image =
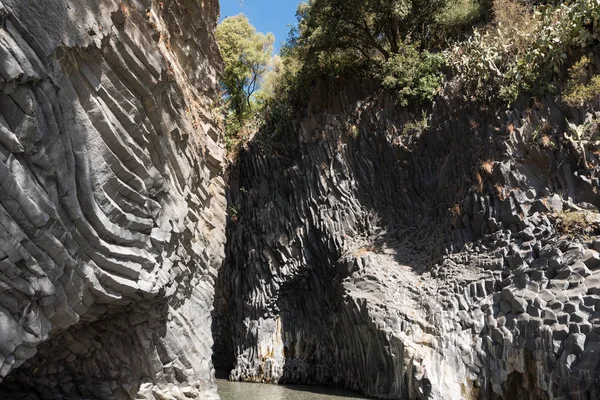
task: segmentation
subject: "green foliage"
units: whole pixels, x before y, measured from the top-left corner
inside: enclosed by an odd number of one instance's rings
[[[446,6],[435,18],[437,26],[435,30],[438,44],[444,44],[458,38],[471,31],[473,26],[483,19],[488,4],[488,0],[457,0],[448,2]]]
[[[436,22],[440,24],[441,26],[450,27],[460,26],[469,24],[479,18],[482,7],[478,1],[474,0],[459,0],[447,3],[445,8],[436,17]]]
[[[599,35],[600,3],[596,0],[576,0],[555,5],[542,5],[532,9],[514,0],[494,0],[495,25],[488,29],[476,30],[471,38],[465,42],[456,46],[447,53],[454,71],[466,94],[473,99],[488,100],[499,95],[502,100],[508,103],[514,102],[520,93],[527,92],[535,95],[555,91],[554,83],[560,79],[565,61],[592,44]]]
[[[346,121],[345,126],[348,133],[351,137],[355,139],[359,137],[360,133],[360,130],[358,126],[352,121]]]
[[[256,31],[243,13],[236,16],[225,18],[216,29],[216,36],[224,62],[224,68],[221,83],[224,90],[225,111],[225,144],[230,155],[234,155],[241,144],[247,140],[258,128],[262,124],[265,101],[265,97],[258,88],[273,67],[273,62],[271,55],[273,48],[274,38],[272,34],[265,35]]]
[[[234,157],[240,147],[263,125],[264,121],[265,108],[263,104],[255,100],[251,100],[251,107],[245,109],[242,114],[238,114],[233,110],[229,110],[225,118],[225,142],[226,148],[229,154]],[[259,91],[256,96],[259,97],[260,93]]]
[[[440,70],[444,64],[444,58],[439,54],[433,54],[426,51],[419,52],[415,45],[411,45],[401,44],[401,50],[384,62],[378,76],[381,80],[382,84],[385,88],[397,90],[398,98],[400,105],[407,107],[412,100],[420,104],[432,101],[434,97],[441,87],[443,82],[443,76]]]
[[[569,79],[567,82],[563,96],[565,103],[573,107],[581,107],[598,101],[598,96],[600,96],[600,75],[591,76],[589,68],[590,61],[588,57],[584,56],[575,64],[569,69]]]
[[[266,74],[261,91],[262,100],[268,103],[278,102],[291,96],[292,94],[300,91],[300,77],[301,71],[305,68],[298,54],[298,48],[288,48],[284,47],[281,52],[281,56],[275,56],[272,63],[272,66]]]
[[[225,90],[225,97],[230,109],[236,113],[238,117],[242,116],[246,110],[252,108],[252,97],[267,69],[273,49],[274,38],[272,34],[265,35],[257,32],[255,28],[250,24],[246,16],[240,14],[236,16],[225,18],[216,29],[216,36],[224,62],[224,69],[221,81],[222,85]]]
[[[228,208],[228,214],[231,219],[232,223],[236,224],[239,222],[240,214],[239,206],[237,205],[230,205]]]
[[[588,113],[583,124],[579,125],[578,126],[568,121],[569,133],[565,133],[565,137],[569,140],[583,143],[584,144],[590,144],[590,142],[596,142],[600,141],[600,113]]]
[[[593,0],[310,0],[299,5],[297,13],[298,23],[279,56],[270,58],[273,36],[257,33],[243,14],[223,20],[216,33],[226,63],[222,81],[229,110],[226,119],[226,138],[229,148],[233,149],[261,128],[273,133],[289,129],[294,110],[305,104],[311,90],[316,84],[325,85],[343,78],[375,80],[384,88],[396,94],[400,106],[427,109],[442,87],[447,73],[455,84],[447,86],[469,100],[486,103],[499,100],[511,105],[522,92],[536,95],[556,91],[567,78],[565,66],[589,53],[600,35],[600,2]],[[571,68],[569,78],[563,91],[566,104],[578,106],[597,100],[600,92],[600,76],[592,76],[585,58]],[[405,130],[409,135],[426,129],[426,119],[406,125]],[[349,135],[356,136],[359,129],[349,125]],[[552,140],[544,134],[542,142],[549,144]]]
[[[420,119],[415,119],[407,122],[404,125],[401,132],[403,136],[417,136],[421,134],[428,129],[428,122],[427,115],[424,111]]]
[[[450,2],[445,0],[313,0],[306,3],[301,3],[297,10],[298,26],[292,30],[288,44],[283,48],[279,63],[265,79],[265,97],[272,99],[286,99],[294,103],[303,103],[310,87],[318,82],[322,83],[342,77],[376,79],[386,88],[395,90],[402,105],[412,104],[420,105],[431,101],[442,84],[442,73],[443,59],[441,55],[421,50],[430,35],[427,27],[436,23],[435,15],[445,9]]]
[[[229,113],[225,119],[225,134],[224,138],[227,151],[230,153],[238,146],[241,140],[241,133],[243,126],[243,119],[239,118],[235,113]]]
[[[427,36],[427,27],[434,24],[436,14],[446,6],[446,0],[314,0],[298,8],[300,38],[298,42],[305,50],[309,58],[317,59],[334,55],[340,56],[340,52],[347,57],[356,59],[369,60],[380,57],[386,59],[399,52],[402,41],[408,38],[415,40],[425,40]]]
[[[598,146],[600,146],[600,113],[588,113],[583,124],[577,125],[567,121],[569,129],[569,132],[564,132],[564,137],[572,143],[574,149],[583,165],[588,169],[587,161],[588,157],[587,156],[588,150],[598,154]]]

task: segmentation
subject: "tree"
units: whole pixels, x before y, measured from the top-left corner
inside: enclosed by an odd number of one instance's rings
[[[251,99],[267,69],[273,49],[274,37],[271,33],[265,34],[257,32],[245,15],[241,14],[226,18],[219,24],[216,30],[216,36],[224,62],[224,69],[221,81],[226,93],[226,99],[231,109],[239,119],[248,110],[252,109]]]
[[[354,51],[358,57],[368,60],[375,58],[388,59],[402,49],[402,42],[407,40],[418,41],[427,39],[427,26],[435,24],[435,16],[444,9],[448,0],[310,0],[309,3],[301,4],[298,9],[300,44],[306,48],[309,54],[316,54],[333,50]]]

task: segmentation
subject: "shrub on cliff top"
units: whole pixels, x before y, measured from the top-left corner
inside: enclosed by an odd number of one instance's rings
[[[596,42],[599,34],[600,4],[597,0],[576,0],[562,3],[555,6],[547,4],[534,7],[529,7],[514,0],[495,0],[494,5],[495,24],[488,28],[476,30],[470,39],[453,47],[448,54],[455,75],[463,87],[463,92],[472,99],[488,100],[498,96],[507,103],[512,103],[521,92],[539,94],[552,91],[554,83],[563,78],[564,65],[567,61],[588,48]]]
[[[400,105],[406,107],[412,101],[421,104],[432,101],[434,97],[442,86],[443,80],[443,75],[440,70],[444,64],[444,58],[439,54],[434,54],[427,51],[419,52],[414,45],[409,45],[402,43],[402,50],[392,56],[381,64],[380,70],[376,75],[381,81],[384,87],[390,89],[395,89],[397,94]]]
[[[424,41],[427,36],[427,27],[435,23],[435,17],[446,6],[447,0],[314,0],[300,6],[298,10],[300,35],[297,43],[304,48],[308,57],[316,57],[338,50],[354,53],[357,58],[371,60],[381,57],[387,60],[393,55],[401,52],[402,43],[409,37],[413,40]]]
[[[473,26],[483,21],[490,5],[488,0],[454,0],[446,3],[445,8],[435,16],[436,22],[433,30],[436,40],[437,47],[443,47],[455,40],[465,39],[463,37],[472,31]]]
[[[284,68],[285,78],[279,80],[279,92],[298,98],[315,82],[343,77],[375,79],[385,87],[397,91],[401,105],[429,103],[442,84],[443,55],[425,51],[436,37],[432,33],[437,25],[436,16],[451,9],[448,5],[454,3],[446,0],[313,0],[306,3],[301,3],[297,10],[298,26],[292,32],[287,46],[283,48],[282,61],[294,68]],[[463,21],[466,17],[455,16],[455,19]],[[481,0],[468,0],[476,3]]]
[[[594,103],[599,104],[600,88],[600,75],[592,75],[590,71],[590,59],[584,56],[575,64],[569,70],[569,77],[563,94],[563,98],[566,104],[573,107],[580,107]]]

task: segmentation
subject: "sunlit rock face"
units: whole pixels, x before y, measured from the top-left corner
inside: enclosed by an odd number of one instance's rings
[[[213,109],[221,60],[213,36],[219,7],[215,0],[77,0],[0,0],[0,375],[1,399],[216,399],[212,360],[237,380],[339,385],[388,399],[589,399],[599,397],[600,303],[600,242],[596,236],[574,237],[557,228],[556,220],[575,211],[575,224],[598,225],[599,147],[570,141],[564,135],[567,119],[581,125],[586,115],[563,109],[552,99],[515,105],[513,110],[472,109],[439,98],[426,133],[415,135],[419,121],[394,105],[393,98],[370,85],[347,82],[313,91],[309,105],[283,129],[261,131],[240,155],[231,171],[229,205],[225,199],[222,146]],[[226,242],[226,208],[232,210]]]
[[[213,34],[218,15],[217,0],[150,1],[146,0],[0,0],[0,361],[0,398],[79,398],[100,399],[216,397],[211,359],[210,319],[216,274],[224,256],[225,210],[222,151],[211,106],[217,93],[217,77],[221,61]]]
[[[582,124],[585,114],[561,109],[554,99],[544,99],[531,108],[523,101],[510,110],[471,109],[440,98],[429,121],[432,128],[421,135],[406,134],[406,122],[415,122],[406,111],[395,107],[392,97],[353,81],[312,92],[310,103],[286,129],[267,130],[256,136],[239,158],[237,174],[231,182],[231,202],[237,213],[229,228],[226,262],[219,275],[216,307],[215,366],[230,369],[233,380],[338,384],[383,399],[585,399],[598,397],[600,336],[600,243],[593,235],[577,239],[557,228],[557,217],[581,213],[588,227],[598,226],[599,153],[588,147],[583,164],[579,145],[564,138],[567,119]]]

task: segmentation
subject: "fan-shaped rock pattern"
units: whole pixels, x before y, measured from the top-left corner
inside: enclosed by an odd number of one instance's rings
[[[0,0],[0,367],[0,398],[156,398],[180,398],[201,393],[207,398],[216,397],[212,377],[210,319],[214,280],[223,256],[225,215],[224,184],[222,177],[223,152],[210,108],[216,93],[220,57],[212,34],[218,15],[218,1],[175,0],[147,1]]]

